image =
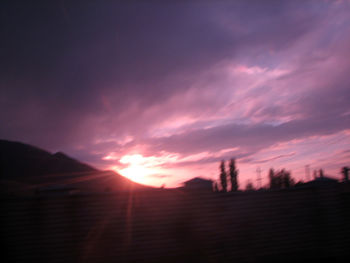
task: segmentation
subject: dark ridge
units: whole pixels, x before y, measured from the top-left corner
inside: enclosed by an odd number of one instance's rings
[[[88,165],[73,159],[62,153],[52,154],[46,151],[30,145],[22,143],[3,140],[0,140],[0,159],[1,179],[15,179],[23,177],[42,176],[52,174],[59,174],[83,172],[97,172],[98,170]]]
[[[57,152],[54,154],[52,155],[58,158],[66,158],[73,159],[71,158],[62,152]]]
[[[0,140],[0,180],[2,188],[2,192],[29,194],[33,193],[35,190],[49,188],[57,185],[77,188],[81,192],[101,192],[124,191],[152,188],[147,186],[136,183],[117,173],[112,171],[101,171],[72,158],[61,152],[53,154],[38,148],[24,143]]]

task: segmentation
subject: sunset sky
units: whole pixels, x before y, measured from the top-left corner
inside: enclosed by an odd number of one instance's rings
[[[195,176],[218,179],[220,160],[235,157],[237,161],[240,188],[244,188],[249,179],[257,185],[257,167],[262,170],[263,185],[267,183],[267,174],[270,167],[291,170],[293,178],[305,180],[305,164],[312,170],[324,168],[325,174],[339,179],[341,167],[350,164],[350,1],[169,1],[83,1],[73,4],[68,1],[50,1],[34,4],[25,2],[9,1],[1,6],[0,83],[0,138],[28,143],[53,152],[60,151],[100,169],[112,169],[138,182],[158,186],[174,187]]]

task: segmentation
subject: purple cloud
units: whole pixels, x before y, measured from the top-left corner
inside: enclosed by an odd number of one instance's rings
[[[280,2],[242,1],[213,3],[191,2],[174,2],[156,3],[125,2],[53,5],[31,5],[27,3],[6,4],[2,11],[4,26],[0,32],[3,37],[0,53],[2,58],[0,69],[0,138],[23,141],[54,151],[60,150],[102,168],[118,167],[123,170],[127,165],[119,162],[124,155],[140,154],[157,158],[156,166],[164,169],[154,174],[183,178],[198,171],[193,167],[207,164],[211,175],[215,174],[214,165],[217,161],[234,155],[247,165],[255,165],[269,159],[288,166],[300,157],[299,152],[289,158],[276,158],[289,153],[266,153],[269,158],[255,156],[275,145],[303,139],[305,149],[310,138],[319,136],[322,144],[327,136],[348,136],[350,110],[349,73],[350,39],[350,2],[309,1],[301,4],[290,1]],[[176,154],[176,161],[160,164],[159,160],[168,154]],[[347,150],[347,144],[337,145],[339,153]],[[335,171],[334,165],[320,160],[328,167]],[[346,165],[337,161],[333,155],[334,164]],[[321,155],[328,156],[326,146]],[[111,152],[115,158],[105,159]],[[224,151],[229,148],[238,148],[232,151]],[[299,144],[298,151],[305,152]],[[292,145],[288,152],[294,151]]]

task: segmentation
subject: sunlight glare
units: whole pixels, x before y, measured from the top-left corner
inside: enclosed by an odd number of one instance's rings
[[[145,157],[140,154],[134,154],[132,155],[125,155],[120,159],[120,163],[127,165],[127,167],[120,170],[119,171],[122,175],[136,182],[145,184],[150,182],[150,175],[159,173],[160,172],[159,168],[155,167],[156,163],[154,163],[154,160],[150,157]]]

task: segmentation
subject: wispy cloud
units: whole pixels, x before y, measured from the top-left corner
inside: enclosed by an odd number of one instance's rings
[[[206,3],[194,2],[138,3],[67,4],[64,13],[48,4],[38,8],[26,3],[19,7],[11,4],[4,5],[3,18],[6,26],[0,32],[3,37],[2,60],[0,75],[0,129],[0,138],[24,141],[53,151],[62,150],[77,158],[102,168],[129,169],[133,164],[122,161],[129,156],[142,156],[142,163],[137,164],[147,170],[144,180],[149,183],[174,185],[191,176],[200,175],[215,178],[217,173],[217,162],[231,157],[238,158],[242,180],[254,176],[257,163],[265,170],[268,165],[287,166],[299,175],[305,162],[321,165],[335,173],[337,166],[347,164],[344,151],[348,150],[350,114],[349,72],[350,68],[350,5],[348,1],[309,1],[302,4],[291,1],[264,3],[260,1],[243,1]],[[342,143],[336,141],[332,144],[330,138],[339,138]]]

